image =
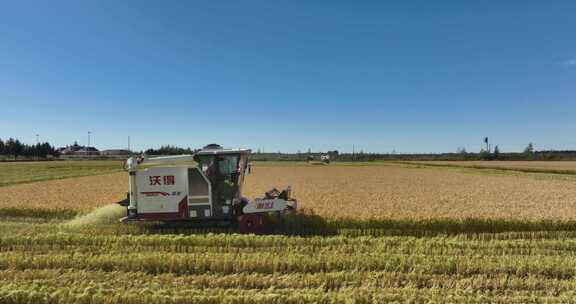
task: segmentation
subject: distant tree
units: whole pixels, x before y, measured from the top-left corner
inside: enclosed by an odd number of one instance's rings
[[[34,150],[33,146],[23,145],[22,144],[22,148],[19,154],[25,157],[29,157],[29,156],[33,155],[34,151]]]
[[[467,154],[467,152],[465,148],[466,147],[458,147],[457,149],[457,153],[460,154]]]
[[[14,144],[14,139],[12,138],[8,138],[5,143],[5,155],[12,155],[12,152]]]
[[[168,146],[162,146],[158,149],[149,149],[145,151],[146,154],[153,155],[169,155],[188,154],[193,154],[194,152],[192,149],[188,148],[181,148],[174,146],[166,145]]]
[[[529,143],[527,147],[525,148],[523,154],[529,159],[533,159],[535,155],[535,150],[533,144],[534,143]]]
[[[524,154],[530,155],[534,153],[534,148],[533,143],[529,143],[527,147],[524,150]]]
[[[40,143],[33,145],[24,144],[17,139],[11,138],[5,141],[0,140],[0,155],[6,155],[13,156],[16,160],[19,156],[30,157],[40,157],[44,158],[48,155],[56,155],[56,149],[48,143]]]
[[[25,147],[24,146],[17,138],[15,141],[13,152],[16,160],[18,156],[22,155],[22,151],[23,152]]]
[[[42,144],[38,143],[35,145],[31,147],[33,147],[33,151],[32,155],[36,157],[45,157],[48,153],[45,152]]]
[[[500,155],[500,153],[498,145],[496,145],[493,152],[493,159],[499,159]]]
[[[339,155],[339,151],[337,150],[333,150],[335,151],[328,151],[327,154],[331,157],[337,157]]]
[[[479,158],[482,160],[490,160],[492,157],[491,153],[488,150],[482,149],[479,154]]]
[[[545,151],[547,152],[543,153],[543,158],[547,160],[553,160],[554,158],[554,151]]]
[[[49,144],[50,143],[45,142],[40,144],[40,143],[35,146],[36,150],[35,156],[36,155],[40,157],[45,157],[48,155],[55,155],[56,153],[56,151],[54,147]]]
[[[9,138],[6,142],[6,154],[12,156],[14,156],[15,155],[17,150],[16,145],[16,140],[12,138]]]

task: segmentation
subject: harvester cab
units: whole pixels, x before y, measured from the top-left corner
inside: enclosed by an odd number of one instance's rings
[[[265,193],[264,197],[251,201],[241,196],[242,187],[249,160],[250,150],[244,149],[224,149],[218,145],[213,144],[205,147],[192,155],[185,155],[158,157],[130,157],[126,162],[129,175],[129,190],[127,199],[119,203],[127,207],[127,215],[121,222],[138,221],[215,221],[238,222],[240,230],[247,233],[261,233],[264,229],[264,215],[268,213],[282,214],[297,208],[297,201],[290,197],[291,191],[290,186],[282,191],[273,189]],[[186,165],[156,166],[138,170],[138,165],[166,163],[192,160],[196,162],[196,166]]]

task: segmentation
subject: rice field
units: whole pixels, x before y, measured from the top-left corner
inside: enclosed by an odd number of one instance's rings
[[[280,187],[291,185],[300,205],[325,218],[357,218],[366,219],[375,218],[414,219],[447,218],[458,219],[466,218],[539,220],[543,219],[568,220],[576,217],[576,177],[569,175],[553,175],[520,173],[508,174],[487,174],[473,169],[455,170],[448,168],[418,168],[395,164],[379,164],[359,166],[340,165],[330,166],[254,166],[251,175],[247,176],[243,193],[250,198],[259,197],[273,186]],[[127,190],[127,173],[114,173],[108,174],[0,187],[0,208],[71,209],[85,212],[123,199]]]
[[[116,223],[125,210],[110,203],[123,198],[127,187],[127,174],[118,173],[39,182],[0,187],[0,208],[4,216],[0,223],[0,303],[354,303],[576,303],[576,264],[575,177],[570,175],[512,172],[488,172],[484,170],[378,163],[373,165],[352,165],[308,166],[278,165],[254,166],[244,188],[246,196],[254,197],[273,186],[292,185],[301,205],[310,212],[287,218],[285,230],[262,236],[237,234],[234,228],[196,228],[153,224],[129,225]]]
[[[272,185],[292,185],[296,196],[304,207],[313,209],[319,215],[330,218],[343,217],[367,218],[470,218],[541,219],[571,219],[576,217],[576,178],[568,176],[545,176],[530,174],[495,174],[489,175],[473,170],[458,171],[440,168],[415,168],[393,164],[389,165],[359,166],[261,167],[254,168],[254,174],[247,178],[246,195],[254,198]]]
[[[72,228],[50,224],[23,225],[15,223],[1,223],[0,227],[7,232],[0,235],[0,302],[5,303],[388,303],[392,302],[411,303],[571,303],[575,298],[576,241],[574,232],[558,232],[442,235],[426,237],[400,236],[314,236],[302,237],[275,235],[261,236],[230,234],[164,234],[152,231],[137,231],[132,227],[89,226]]]

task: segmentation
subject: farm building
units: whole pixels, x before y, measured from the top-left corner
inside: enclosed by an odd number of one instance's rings
[[[131,152],[129,150],[121,149],[107,149],[109,150],[104,150],[100,151],[100,155],[105,156],[117,156],[126,155],[130,155]]]
[[[100,155],[100,151],[97,149],[93,147],[89,147],[78,145],[78,143],[74,141],[74,144],[70,146],[62,147],[57,149],[57,152],[61,155]]]

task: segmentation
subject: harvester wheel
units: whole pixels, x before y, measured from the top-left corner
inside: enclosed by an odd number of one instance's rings
[[[264,234],[264,217],[259,214],[245,214],[240,216],[239,223],[239,228],[241,233],[250,234],[250,233],[255,234]]]

